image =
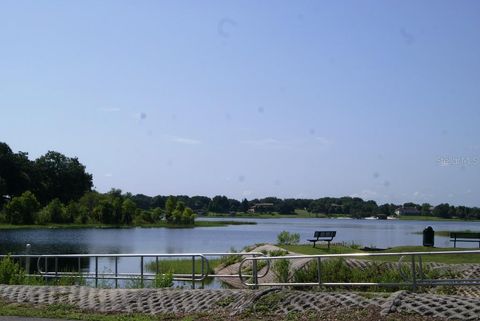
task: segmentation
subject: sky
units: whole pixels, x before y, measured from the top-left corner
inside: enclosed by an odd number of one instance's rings
[[[52,150],[77,158],[93,176],[95,189],[103,193],[115,187],[134,194],[159,195],[224,195],[237,199],[276,196],[282,198],[308,198],[352,196],[397,204],[407,202],[480,206],[480,2],[476,1],[212,1],[47,1],[1,0],[0,5],[0,141],[6,142],[15,152],[25,151],[32,160]]]

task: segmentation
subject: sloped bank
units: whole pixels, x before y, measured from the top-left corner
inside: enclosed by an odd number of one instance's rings
[[[169,314],[178,315],[197,313],[207,313],[211,315],[252,316],[262,316],[271,315],[284,316],[307,313],[312,318],[337,311],[352,311],[352,316],[360,310],[386,317],[393,315],[410,315],[412,320],[448,319],[459,320],[475,320],[480,318],[480,298],[413,293],[406,291],[400,291],[388,294],[376,293],[334,292],[301,291],[273,289],[259,290],[193,290],[171,289],[98,289],[74,286],[66,287],[0,285],[0,301],[25,304],[35,307],[57,304],[67,305],[74,309],[92,313],[137,313],[155,315]],[[356,320],[354,317],[346,320]]]

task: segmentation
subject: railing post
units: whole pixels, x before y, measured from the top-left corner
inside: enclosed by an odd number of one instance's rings
[[[202,281],[201,288],[203,289],[205,285],[205,279],[203,278],[204,276],[205,271],[204,270],[205,257],[201,257],[201,273]]]
[[[58,280],[58,257],[55,257],[55,279]]]
[[[156,257],[156,273],[158,276],[159,272],[159,259],[157,255]]]
[[[81,264],[81,257],[78,257],[78,275],[79,277],[78,281],[78,285],[81,285],[81,280],[82,282],[81,275],[82,277]],[[86,280],[85,281],[86,283]]]
[[[30,244],[26,244],[26,255],[29,255],[26,258],[25,267],[26,273],[29,274],[30,274],[30,254],[31,246]]]
[[[140,266],[141,272],[141,288],[145,287],[144,286],[144,258],[145,257],[141,256],[141,261],[140,259],[141,268]]]
[[[412,290],[415,292],[417,288],[416,275],[415,259],[415,255],[412,255],[411,261],[412,267]]]
[[[95,256],[95,286],[97,289],[98,285],[98,256]]]
[[[321,273],[321,257],[318,257],[317,260],[317,278],[319,286],[321,286],[322,282]]]
[[[253,256],[252,265],[252,275],[253,277],[254,289],[258,289],[258,277],[257,264],[256,255]]]
[[[195,289],[195,257],[193,254],[192,259],[192,289]]]
[[[420,256],[418,256],[419,266],[419,277],[422,282],[424,279],[423,268],[422,257]]]
[[[115,288],[118,288],[118,256],[115,256]]]

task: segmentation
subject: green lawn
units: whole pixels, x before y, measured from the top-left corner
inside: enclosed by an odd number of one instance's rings
[[[406,215],[408,216],[399,216],[399,219],[402,220],[411,220],[430,221],[456,221],[477,222],[480,220],[469,220],[457,218],[445,218],[430,216],[410,216]]]
[[[321,245],[314,248],[310,245],[304,244],[299,245],[287,245],[279,246],[289,251],[307,255],[327,254],[368,253],[391,253],[414,252],[427,252],[448,251],[477,250],[474,248],[467,249],[463,248],[435,248],[419,246],[401,246],[382,251],[368,252],[357,249],[356,246],[351,247],[340,245],[332,245],[330,250],[328,250],[326,245]],[[480,263],[480,253],[478,254],[455,254],[423,255],[422,258],[423,262],[433,262],[453,264],[470,263]],[[383,256],[379,257],[361,258],[362,259],[389,262],[397,262],[400,256]]]

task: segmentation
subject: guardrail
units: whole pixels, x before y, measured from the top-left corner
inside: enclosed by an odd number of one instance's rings
[[[169,271],[160,271],[160,259],[187,259],[191,261],[191,273],[173,273],[173,281],[184,281],[191,282],[193,288],[195,288],[195,283],[204,281],[207,278],[238,278],[238,274],[209,274],[210,267],[209,258],[220,258],[226,256],[253,257],[264,257],[265,255],[260,252],[240,252],[238,253],[192,253],[170,254],[161,253],[145,254],[59,254],[37,255],[33,254],[13,255],[9,255],[10,258],[25,260],[25,268],[28,276],[40,276],[49,279],[67,277],[74,279],[78,279],[93,280],[95,288],[98,286],[100,280],[113,280],[115,288],[118,288],[120,280],[138,280],[141,287],[144,287],[146,281],[153,281],[160,272],[164,273]],[[139,270],[130,272],[119,272],[119,259],[134,258],[139,260]],[[59,262],[62,259],[77,260],[76,265],[75,272],[60,271]],[[99,259],[109,259],[113,260],[112,270],[107,272],[100,272]],[[145,271],[145,262],[150,258],[155,264],[155,273]],[[82,261],[86,259],[93,262],[93,271],[83,271]],[[30,274],[30,262],[36,259],[36,272],[39,274]],[[198,273],[196,263],[200,261],[200,270]],[[0,255],[1,259],[7,255]]]
[[[437,286],[446,285],[450,286],[467,285],[480,285],[480,279],[426,279],[423,270],[422,256],[441,255],[454,255],[465,254],[480,255],[480,250],[465,250],[462,251],[413,252],[393,253],[362,253],[340,254],[308,255],[265,257],[258,257],[244,258],[240,264],[238,275],[243,285],[253,288],[257,288],[261,286],[280,287],[286,287],[290,286],[301,287],[320,287],[324,286],[333,287],[379,286],[392,287],[396,286],[407,287],[411,287],[414,291],[421,286]],[[371,282],[324,282],[322,272],[322,262],[329,259],[340,258],[361,258],[384,257],[393,257],[399,257],[397,267],[404,282],[379,283]],[[258,269],[258,262],[262,260],[267,261],[269,268],[272,262],[280,260],[298,260],[303,259],[316,260],[317,266],[317,282],[259,282]],[[247,262],[251,262],[252,276],[243,276],[242,271],[243,267]],[[409,258],[409,262],[404,262],[404,258]],[[408,275],[405,270],[406,266],[409,268]],[[252,280],[248,282],[247,278]]]

